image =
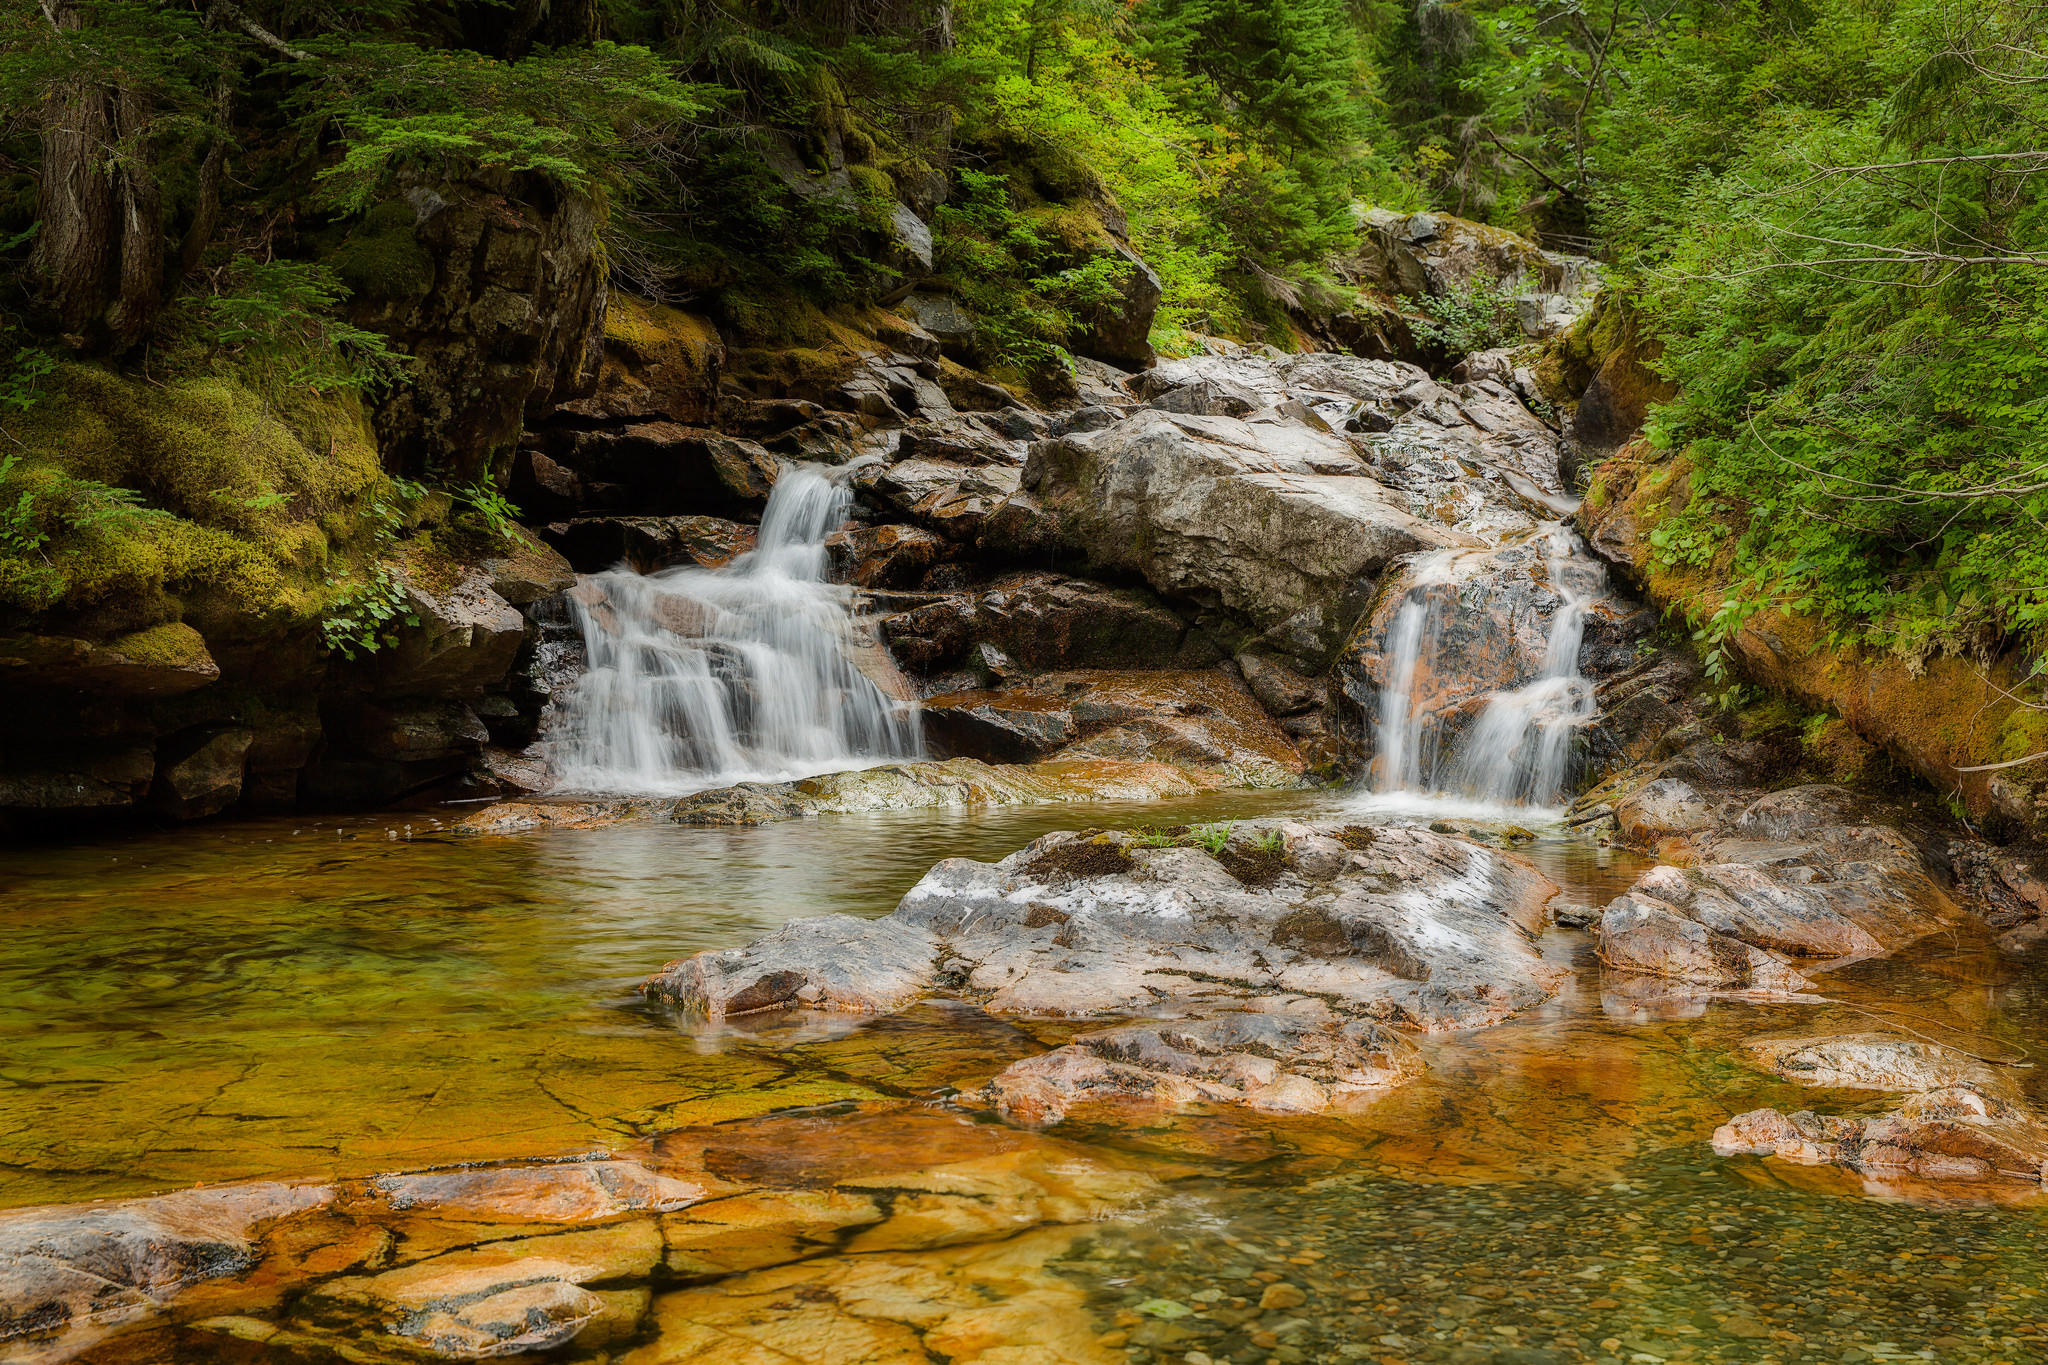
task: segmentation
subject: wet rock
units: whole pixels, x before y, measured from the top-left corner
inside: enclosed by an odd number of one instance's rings
[[[514,835],[542,829],[592,829],[666,814],[675,804],[673,800],[647,800],[628,798],[589,800],[508,801],[493,804],[453,824],[450,832],[465,835]]]
[[[1712,808],[1690,785],[1678,779],[1664,778],[1655,780],[1628,794],[1615,804],[1614,813],[1620,832],[1627,841],[1640,847],[1652,848],[1664,837],[1694,833],[1716,823]]]
[[[650,421],[595,429],[571,428],[550,434],[549,456],[576,475],[583,491],[579,510],[637,515],[684,514],[756,515],[764,505],[781,466],[775,456],[755,441],[666,421]]]
[[[998,805],[1154,800],[1199,794],[1208,788],[1180,769],[1164,763],[1063,759],[1028,765],[991,765],[969,757],[948,760],[886,765],[776,784],[741,784],[674,800],[640,803],[683,824],[750,825],[814,814],[858,814],[885,810],[956,809]],[[546,819],[550,809],[519,811],[515,819]]]
[[[1958,917],[1959,911],[1932,878],[1917,847],[1897,830],[1874,826],[1824,829],[1813,843],[1790,844],[1705,835],[1695,837],[1696,865],[1683,869],[1663,865],[1645,872],[1630,892],[1719,934],[1777,953],[1806,958],[1839,959],[1883,955],[1935,931]]]
[[[1962,1086],[1987,1095],[2000,1095],[2013,1088],[2005,1072],[1957,1050],[1923,1039],[1883,1033],[1860,1033],[1752,1041],[1748,1046],[1761,1065],[1778,1074],[1805,1085],[1839,1089],[1862,1089],[1917,1093]]]
[[[357,751],[372,758],[405,762],[448,758],[475,753],[490,741],[489,731],[471,709],[463,703],[419,700],[384,704],[362,703],[338,718],[338,726]]]
[[[0,1213],[0,1342],[27,1336],[41,1338],[99,1329],[148,1313],[196,1282],[242,1273],[255,1263],[254,1236],[265,1223],[332,1203],[336,1192],[332,1187],[255,1183],[189,1191],[156,1198],[85,1205],[18,1209]]]
[[[384,695],[469,696],[503,684],[525,638],[525,617],[490,586],[490,575],[474,567],[447,584],[434,582],[421,571],[406,565],[400,573],[408,608],[418,623],[401,626],[396,646],[371,656],[361,666]]]
[[[853,1013],[890,1013],[908,1005],[929,991],[940,944],[928,931],[897,920],[864,921],[846,915],[795,920],[745,948],[722,950],[671,962],[640,986],[643,993],[673,1001],[679,1008],[713,1021],[769,1010],[808,1008]]]
[[[2048,855],[2036,849],[1998,849],[1974,838],[1951,841],[1947,854],[1957,885],[1976,902],[1992,927],[2004,929],[2048,915]]]
[[[1142,589],[1113,588],[1092,582],[1037,572],[1006,574],[974,592],[954,595],[884,617],[879,624],[886,639],[905,665],[929,674],[960,663],[977,644],[990,644],[1028,670],[1169,666],[1210,661],[1182,619]]]
[[[1365,469],[1342,439],[1294,427],[1253,427],[1234,419],[1144,411],[1103,430],[1057,437],[1034,446],[1023,479],[1041,506],[1041,536],[1078,555],[1100,575],[1139,575],[1162,595],[1214,602],[1264,628],[1316,618],[1307,635],[1327,649],[1364,607],[1375,578],[1397,556],[1459,542],[1413,517]]]
[[[642,988],[713,1020],[743,1007],[895,1010],[926,994],[947,994],[1000,1013],[1071,1018],[1169,1012],[1202,1019],[1298,997],[1315,997],[1341,1018],[1401,1022],[1425,1029],[1481,1026],[1548,999],[1567,974],[1538,956],[1531,943],[1555,887],[1519,857],[1427,832],[1394,828],[1347,844],[1344,827],[1251,821],[1227,834],[1214,857],[1202,846],[1153,847],[1134,834],[1052,835],[993,865],[957,858],[936,865],[890,916],[872,922],[841,916],[798,922],[744,949],[702,954],[665,968]]]
[[[1811,984],[1781,958],[1682,916],[1673,906],[1642,893],[1630,891],[1609,904],[1602,915],[1596,941],[1599,958],[1609,969],[1675,979],[1701,985],[1741,990],[1794,991],[1809,989]]]
[[[1079,727],[1070,711],[1055,698],[1017,689],[1003,692],[968,692],[931,697],[924,702],[921,714],[926,740],[943,754],[976,757],[998,762],[1026,762],[1049,755],[1079,737]]]
[[[914,457],[888,466],[876,466],[856,474],[854,483],[874,500],[955,541],[973,542],[992,510],[1017,491],[1021,472],[1012,466],[965,466]]]
[[[1741,1114],[1715,1130],[1711,1143],[1719,1155],[1755,1154],[1803,1164],[1839,1164],[1879,1177],[1909,1175],[1932,1181],[2018,1180],[2037,1186],[2048,1182],[2048,1128],[2028,1111],[1965,1087],[1949,1087],[1909,1097],[1894,1111],[1874,1117],[1824,1116],[1803,1110],[1789,1115],[1768,1108]]]
[[[1300,753],[1252,697],[1221,672],[1100,670],[1052,673],[1006,689],[944,695],[926,699],[923,712],[927,735],[935,745],[969,756],[1018,761],[1049,755],[1071,760],[1104,759],[1128,763],[1166,763],[1185,770],[1206,786],[1284,787],[1299,780],[1306,767]]]
[[[1063,1047],[1010,1065],[978,1096],[1010,1121],[1032,1125],[1056,1123],[1075,1105],[1135,1100],[1171,1104],[1198,1102],[1234,1103],[1273,1113],[1318,1113],[1345,1096],[1380,1092],[1407,1081],[1422,1070],[1413,1044],[1389,1028],[1370,1020],[1346,1019],[1315,999],[1285,998],[1262,1002],[1259,1011],[1235,1010],[1167,1022],[1130,1025],[1082,1034]]]
[[[150,793],[151,805],[162,813],[181,820],[201,818],[225,810],[236,803],[241,794],[245,759],[254,740],[253,732],[239,727],[184,737],[158,750],[157,769]]]
[[[641,517],[582,517],[544,527],[541,535],[560,552],[578,573],[599,573],[625,562],[644,574],[684,563],[707,568],[721,567],[755,546],[756,528],[713,516]]]
[[[220,670],[199,633],[183,622],[169,622],[100,643],[60,636],[13,636],[0,639],[0,686],[128,698],[151,698],[177,695],[204,687],[218,679]]]
[[[529,539],[523,531],[507,554],[483,560],[478,567],[489,576],[491,589],[513,606],[524,608],[563,591],[573,585],[576,570],[559,552],[547,544]]]
[[[51,759],[48,766],[11,768],[0,776],[0,808],[33,811],[112,809],[134,805],[146,796],[154,779],[156,764],[152,747],[144,742],[107,747],[79,746],[62,759]]]
[[[852,526],[826,537],[826,547],[832,555],[836,578],[867,588],[909,588],[920,582],[931,569],[954,554],[953,543],[934,532],[914,525]]]

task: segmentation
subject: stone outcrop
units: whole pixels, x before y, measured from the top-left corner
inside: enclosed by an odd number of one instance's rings
[[[1748,619],[1728,644],[1733,666],[1751,680],[1794,697],[1807,708],[1840,716],[1850,730],[1938,789],[1957,792],[1972,816],[2004,820],[2016,831],[2033,837],[2048,829],[2048,762],[1964,772],[2023,757],[2048,746],[2048,721],[2017,699],[2025,685],[2009,660],[1977,661],[1942,655],[1916,661],[1832,645],[1817,617],[1763,611]],[[1578,520],[1591,545],[1655,605],[1703,621],[1717,609],[1725,592],[1712,574],[1660,564],[1650,538],[1662,520],[1685,508],[1693,494],[1690,462],[1634,441],[1596,470]]]
[[[1537,955],[1532,942],[1556,888],[1519,857],[1420,830],[1253,822],[1157,839],[1127,833],[1049,836],[993,865],[956,858],[939,864],[881,921],[838,916],[796,921],[745,948],[706,953],[668,965],[642,989],[710,1021],[770,1010],[889,1013],[931,994],[967,1000],[993,1013],[1078,1019],[1141,1013],[1174,1023],[1083,1036],[1060,1057],[1032,1059],[997,1080],[991,1098],[1020,1114],[1054,1115],[1092,1095],[1222,1099],[1313,1111],[1348,1089],[1390,1085],[1411,1069],[1398,1042],[1362,1025],[1397,1023],[1425,1030],[1489,1025],[1550,998],[1566,974]]]
[[[1607,906],[1597,939],[1602,959],[1612,969],[1664,976],[1710,986],[1802,989],[1801,975],[1816,968],[1793,968],[1791,960],[1815,963],[1820,968],[1846,960],[1885,955],[1958,919],[1959,910],[1934,880],[1915,846],[1896,830],[1875,826],[1817,829],[1808,843],[1712,837],[1701,840],[1691,867],[1658,866],[1643,874],[1632,889]]]
[[[600,207],[535,173],[451,185],[419,183],[367,214],[332,260],[355,294],[351,307],[360,323],[384,333],[414,359],[408,384],[393,386],[379,404],[376,426],[387,465],[408,470],[447,469],[457,484],[489,480],[506,470],[526,420],[583,393],[595,381],[606,292],[596,253]]]
[[[1564,331],[1589,308],[1599,288],[1597,267],[1588,258],[1547,251],[1513,233],[1439,212],[1402,213],[1370,208],[1362,213],[1359,250],[1335,263],[1341,275],[1395,295],[1460,295],[1485,278],[1507,284],[1516,294],[1518,319],[1526,336],[1538,340]]]
[[[1881,1181],[1909,1177],[1930,1182],[2014,1182],[2035,1193],[2048,1181],[2048,1126],[2015,1105],[1964,1086],[1952,1086],[1908,1097],[1896,1110],[1873,1117],[1828,1116],[1802,1110],[1788,1115],[1769,1108],[1738,1115],[1715,1130],[1711,1142],[1718,1155],[1759,1155],[1807,1165],[1835,1164],[1849,1167]]]
[[[1292,785],[1305,769],[1298,751],[1248,692],[1218,671],[1106,671],[1047,674],[1015,687],[952,693],[927,698],[921,711],[928,743],[942,752],[1003,762],[1053,759],[1167,763],[1210,785],[1256,788]]]

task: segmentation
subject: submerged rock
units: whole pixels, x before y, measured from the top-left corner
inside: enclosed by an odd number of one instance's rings
[[[1789,1115],[1765,1108],[1738,1115],[1714,1131],[1711,1144],[1719,1155],[1755,1154],[1806,1164],[1838,1164],[1880,1177],[1908,1175],[1935,1181],[2021,1180],[2037,1187],[2048,1182],[2048,1128],[2028,1111],[1965,1086],[1952,1086],[1912,1096],[1892,1112],[1872,1117],[1827,1116],[1801,1110]]]
[[[1748,1046],[1763,1066],[1778,1074],[1808,1086],[1915,1093],[1965,1086],[1982,1094],[1997,1095],[2011,1090],[2009,1079],[1992,1065],[1930,1040],[1879,1033],[1860,1033],[1752,1041]]]
[[[1038,1125],[1060,1121],[1075,1104],[1123,1100],[1181,1103],[1200,1101],[1235,1103],[1271,1113],[1317,1113],[1342,1096],[1382,1091],[1405,1082],[1423,1070],[1414,1043],[1372,1019],[1345,1018],[1315,998],[1281,997],[1255,1010],[1233,1010],[1212,1016],[1127,1025],[1080,1035],[1069,1044],[1009,1066],[979,1096],[1010,1121]]]

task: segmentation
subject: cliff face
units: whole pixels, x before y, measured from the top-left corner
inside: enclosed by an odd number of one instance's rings
[[[2020,679],[2009,660],[1972,661],[1944,655],[1916,661],[1830,645],[1818,618],[1766,611],[1751,618],[1730,643],[1741,674],[1761,685],[1785,692],[1810,708],[1829,711],[1939,792],[1959,800],[1974,818],[2002,821],[2015,831],[2037,836],[2048,831],[2048,760],[2014,763],[2048,749],[2048,712],[2019,700]],[[1578,522],[1597,552],[1615,566],[1658,606],[1697,623],[1711,618],[1728,587],[1723,563],[1696,569],[1666,564],[1655,557],[1649,536],[1662,521],[1684,508],[1691,496],[1691,465],[1681,456],[1665,456],[1638,438],[1595,468]]]

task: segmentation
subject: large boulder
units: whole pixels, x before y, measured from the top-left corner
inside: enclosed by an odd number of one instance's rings
[[[400,567],[400,581],[412,620],[401,627],[395,647],[371,656],[359,666],[373,679],[376,690],[386,696],[469,696],[504,684],[525,637],[526,618],[492,588],[491,574],[473,566],[452,579],[420,565],[407,564]]]
[[[387,388],[375,412],[379,444],[387,462],[405,470],[443,469],[459,485],[502,473],[527,420],[587,390],[597,373],[606,291],[596,240],[603,210],[594,202],[534,173],[478,177],[461,183],[417,184],[366,214],[330,260],[353,293],[351,309],[358,323],[388,335],[413,361],[407,383]]]
[[[1140,577],[1165,596],[1221,607],[1265,630],[1287,627],[1313,650],[1332,648],[1368,604],[1379,575],[1398,557],[1463,541],[1416,518],[1373,478],[1345,440],[1297,426],[1253,426],[1240,420],[1147,410],[1100,430],[1053,438],[1035,445],[1022,482],[1036,494],[1045,536],[1100,575]]]
[[[1962,1085],[1987,1095],[2009,1095],[2013,1088],[2007,1073],[1976,1057],[1928,1039],[1884,1033],[1870,1032],[1753,1040],[1747,1047],[1763,1067],[1801,1084],[1832,1089],[1861,1089],[1915,1094]]]
[[[1568,974],[1537,954],[1532,942],[1556,887],[1518,856],[1426,831],[1260,821],[1158,840],[1135,834],[1051,835],[993,865],[957,858],[939,864],[881,921],[838,916],[799,921],[745,948],[706,953],[667,966],[642,988],[708,1020],[771,1009],[895,1010],[924,995],[941,994],[973,1002],[994,1013],[1081,1019],[1137,1013],[1204,1018],[1313,997],[1342,1018],[1400,1022],[1428,1030],[1491,1024],[1548,999]]]
[[[1595,939],[1601,961],[1611,970],[1664,978],[1717,989],[1776,992],[1802,991],[1811,984],[1783,959],[1684,917],[1676,908],[1649,895],[1633,892],[1618,897],[1604,909]]]

